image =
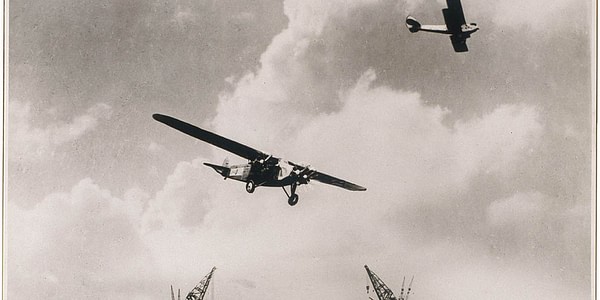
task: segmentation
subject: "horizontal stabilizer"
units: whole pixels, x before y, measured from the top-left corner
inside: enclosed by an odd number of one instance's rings
[[[410,16],[409,15],[406,19],[406,25],[410,32],[414,33],[419,31],[421,29],[421,25],[414,17]]]
[[[225,177],[229,176],[230,172],[230,168],[213,164],[209,163],[205,163],[203,164],[212,168],[218,173]]]

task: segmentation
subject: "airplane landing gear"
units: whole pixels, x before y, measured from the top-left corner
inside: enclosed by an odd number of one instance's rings
[[[296,194],[292,194],[288,199],[288,204],[291,206],[293,206],[297,204],[299,199],[299,196]]]
[[[298,203],[299,197],[295,192],[298,184],[297,183],[293,183],[290,188],[291,190],[289,195],[285,188],[286,187],[282,187],[286,195],[287,197],[288,195],[288,203],[290,206],[294,206]]]
[[[256,187],[255,183],[251,180],[246,183],[246,191],[249,193],[253,193]]]

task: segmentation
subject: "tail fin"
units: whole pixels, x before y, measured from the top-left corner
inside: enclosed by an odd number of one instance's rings
[[[406,25],[410,32],[414,33],[420,30],[421,29],[421,25],[414,17],[410,16],[409,15],[406,19]]]
[[[227,175],[228,177],[230,173],[230,169],[229,167],[221,166],[209,163],[205,163],[203,164],[212,168],[218,173],[222,175],[223,177],[227,178]]]

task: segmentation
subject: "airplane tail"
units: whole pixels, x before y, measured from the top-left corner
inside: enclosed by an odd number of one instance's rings
[[[230,172],[230,168],[226,166],[221,166],[205,162],[203,164],[210,167],[220,174],[224,177],[227,178],[228,175],[229,177]]]
[[[414,33],[419,31],[421,29],[421,25],[414,17],[410,16],[409,15],[406,19],[406,25],[410,32]]]

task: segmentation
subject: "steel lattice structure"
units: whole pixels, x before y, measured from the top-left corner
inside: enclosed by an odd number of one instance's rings
[[[405,296],[404,294],[404,280],[403,280],[400,298],[396,297],[393,292],[375,273],[371,271],[367,265],[364,265],[373,287],[373,289],[377,295],[380,300],[407,300],[410,293],[413,279],[412,278]]]
[[[205,295],[214,271],[216,270],[216,267],[213,267],[212,269],[188,294],[185,299],[188,300],[201,300],[203,299]]]

